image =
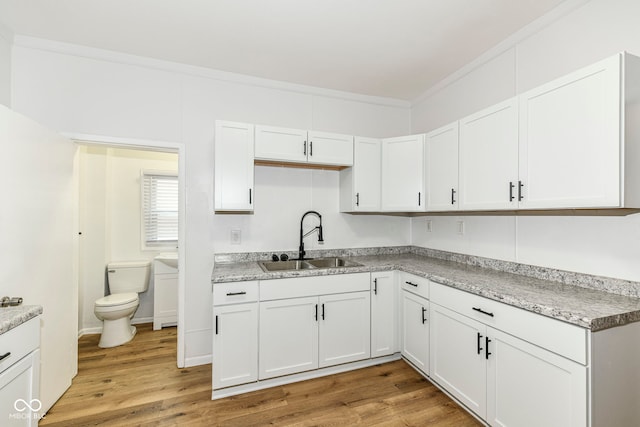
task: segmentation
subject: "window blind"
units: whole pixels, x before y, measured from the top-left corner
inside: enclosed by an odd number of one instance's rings
[[[178,179],[175,174],[143,173],[143,238],[147,246],[164,246],[177,244],[178,236]]]

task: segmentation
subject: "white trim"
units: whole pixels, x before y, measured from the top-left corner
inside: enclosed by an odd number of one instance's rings
[[[522,42],[571,12],[589,2],[589,0],[567,0],[544,15],[519,30],[459,69],[425,91],[410,102],[412,108],[429,98],[444,88],[472,72],[481,66]]]
[[[280,81],[223,71],[197,66],[162,60],[113,51],[84,46],[21,35],[14,35],[14,45],[16,46],[93,59],[143,67],[229,82],[274,89],[304,94],[321,96],[384,106],[407,108],[411,108],[411,103],[406,100],[368,95]]]
[[[350,371],[368,367],[399,360],[401,359],[400,353],[396,353],[391,355],[338,365],[290,375],[263,380],[247,384],[220,389],[212,391],[212,400],[216,400],[222,398],[264,389],[326,376]]]
[[[185,360],[185,364],[181,367],[191,367],[203,365],[212,363],[212,356],[210,353],[209,355],[190,357]]]
[[[181,267],[178,272],[178,316],[177,339],[177,364],[179,368],[185,367],[185,315],[186,273],[187,268],[186,259],[186,166],[185,162],[186,156],[186,147],[184,143],[175,142],[135,139],[76,133],[63,133],[61,134],[77,143],[87,143],[106,146],[116,146],[130,148],[138,148],[162,151],[173,151],[178,153],[179,205],[178,261]],[[152,318],[147,322],[153,322]]]

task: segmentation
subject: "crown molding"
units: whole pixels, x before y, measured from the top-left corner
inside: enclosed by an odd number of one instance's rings
[[[86,58],[103,61],[143,67],[180,74],[206,78],[227,82],[280,90],[308,95],[313,95],[390,107],[410,109],[411,105],[410,101],[392,98],[379,97],[286,82],[223,71],[185,64],[90,47],[21,35],[14,35],[14,42],[15,46]]]
[[[540,31],[551,24],[589,2],[591,0],[567,0],[544,15],[524,27],[499,43],[472,61],[468,63],[433,86],[411,101],[412,108],[429,98],[444,88],[450,85],[506,51],[515,47],[522,42]]]

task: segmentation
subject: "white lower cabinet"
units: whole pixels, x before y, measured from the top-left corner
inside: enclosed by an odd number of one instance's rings
[[[261,302],[260,307],[260,336],[259,379],[266,379],[369,358],[370,354],[370,299],[369,292],[356,292],[341,294]]]
[[[401,354],[416,367],[426,374],[429,374],[429,332],[429,303],[427,299],[403,290],[401,293],[401,311],[402,325],[401,325],[402,337]]]
[[[500,312],[500,305],[492,305],[483,298],[449,288],[438,291],[432,287],[431,320],[430,374],[432,379],[473,412],[492,426],[542,426],[575,427],[587,425],[587,366],[581,364],[497,329],[497,327],[517,327],[526,330],[542,329],[549,319],[539,318],[544,323],[537,324],[535,314],[526,313],[532,317],[528,323],[508,315],[513,308],[504,306],[506,311]],[[447,303],[440,296],[449,298],[453,307],[459,308],[466,298],[472,298],[470,308],[480,316],[486,316],[486,321],[474,319],[442,306],[433,301]]]
[[[396,273],[391,271],[371,273],[372,286],[371,287],[371,357],[378,357],[390,355],[398,351],[397,326],[397,301],[398,287],[396,281]]]
[[[260,303],[259,380],[310,370],[318,368],[318,297],[307,297],[263,302]]]

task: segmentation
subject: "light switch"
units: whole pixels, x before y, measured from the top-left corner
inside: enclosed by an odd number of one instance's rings
[[[239,229],[232,229],[231,232],[230,236],[230,240],[232,245],[240,245],[241,243],[241,230]]]
[[[464,221],[460,221],[462,220],[458,221],[457,222],[457,233],[460,235],[464,235],[465,231],[465,225]]]

